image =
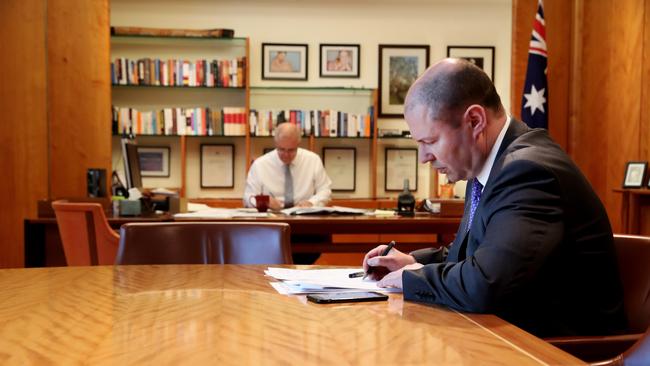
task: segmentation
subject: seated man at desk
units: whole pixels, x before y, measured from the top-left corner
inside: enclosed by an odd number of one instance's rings
[[[296,124],[282,123],[276,128],[274,139],[276,149],[256,159],[251,166],[248,175],[243,200],[246,207],[254,206],[251,197],[260,194],[270,195],[269,206],[273,211],[296,206],[302,207],[323,206],[329,202],[331,194],[331,182],[318,155],[310,151],[298,147],[301,139],[300,131]]]
[[[379,286],[403,288],[405,299],[443,305],[462,311],[494,314],[540,337],[570,335],[611,335],[625,328],[622,290],[617,268],[611,227],[603,205],[589,183],[569,156],[552,140],[545,129],[533,129],[507,115],[491,80],[481,69],[464,60],[446,59],[430,67],[410,88],[405,103],[405,116],[414,140],[418,142],[420,163],[428,162],[452,181],[468,180],[464,215],[454,241],[448,250],[419,250],[407,255],[394,248],[382,256],[386,246],[380,246],[367,253],[363,263],[364,269],[377,266],[392,272],[372,271],[374,279],[382,277]]]

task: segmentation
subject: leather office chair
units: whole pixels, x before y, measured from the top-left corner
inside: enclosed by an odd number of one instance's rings
[[[623,287],[625,312],[628,322],[627,334],[589,337],[562,337],[548,338],[544,340],[585,361],[597,361],[611,358],[624,352],[640,339],[644,331],[650,327],[650,237],[615,234],[614,241],[620,277]]]
[[[629,349],[620,355],[608,360],[590,364],[593,366],[647,366],[650,362],[650,326],[641,338]]]
[[[56,218],[68,267],[69,266],[110,265],[114,264],[119,242],[119,236],[109,226],[101,204],[97,203],[74,203],[61,200],[52,203]]]
[[[290,227],[287,223],[207,222],[200,223],[189,222],[185,223],[132,223],[121,226],[120,243],[116,260],[116,264],[291,264]]]

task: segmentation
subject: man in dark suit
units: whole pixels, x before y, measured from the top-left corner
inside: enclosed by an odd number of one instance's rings
[[[428,162],[452,181],[468,179],[464,216],[455,239],[449,249],[416,251],[408,255],[393,248],[385,257],[380,255],[386,246],[378,246],[364,257],[364,269],[377,266],[391,271],[382,278],[378,285],[403,288],[405,299],[443,305],[462,311],[494,314],[538,336],[612,334],[625,328],[621,286],[617,268],[610,224],[605,209],[589,183],[572,161],[548,135],[546,130],[529,128],[524,124],[507,116],[492,82],[481,69],[464,60],[446,59],[432,66],[410,88],[405,104],[405,116],[414,140],[419,143],[419,158],[422,163]],[[382,271],[377,269],[375,278],[382,277]]]

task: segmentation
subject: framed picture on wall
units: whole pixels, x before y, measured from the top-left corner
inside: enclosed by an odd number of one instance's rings
[[[484,70],[484,71],[494,83],[495,65],[495,46],[459,46],[453,45],[447,47],[447,57],[459,58],[464,59],[474,64]]]
[[[352,192],[356,190],[356,148],[352,147],[342,148],[337,148],[323,147],[323,163],[326,171],[332,182],[331,187],[332,191],[345,191]]]
[[[308,76],[308,44],[290,44],[268,43],[262,43],[262,80],[307,80]]]
[[[137,149],[138,157],[140,168],[141,176],[146,177],[170,177],[170,147],[138,146]]]
[[[360,45],[356,44],[320,44],[320,77],[339,78],[359,78],[360,74]]]
[[[200,149],[200,180],[202,188],[234,188],[234,145],[230,144],[201,144]]]
[[[417,148],[385,148],[385,191],[402,191],[404,187],[404,180],[409,179],[409,191],[417,191],[418,183],[418,173]]]
[[[409,89],[418,76],[422,74],[428,66],[429,62],[429,45],[383,45],[379,44],[379,78],[379,117],[388,117],[403,118],[404,100]]]
[[[646,173],[648,162],[636,162],[628,162],[626,166],[625,176],[623,184],[623,188],[641,188],[645,180]]]

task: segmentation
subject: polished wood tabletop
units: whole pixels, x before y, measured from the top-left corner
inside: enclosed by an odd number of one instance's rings
[[[116,266],[15,269],[0,270],[0,364],[9,364],[190,364],[232,365],[297,364],[373,365],[377,364],[498,365],[582,364],[577,359],[494,316],[461,314],[447,309],[403,301],[401,294],[391,294],[388,302],[321,305],[307,302],[304,296],[279,295],[268,283],[273,280],[262,275],[266,266],[234,265],[186,265],[182,266]]]

